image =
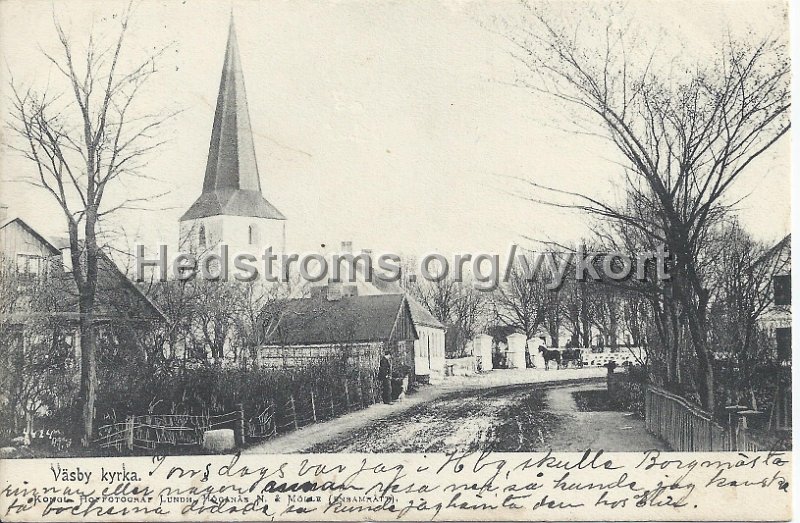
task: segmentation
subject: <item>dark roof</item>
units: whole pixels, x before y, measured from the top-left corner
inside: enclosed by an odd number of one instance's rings
[[[119,270],[117,266],[106,254],[101,252],[98,261],[98,274],[95,301],[95,316],[101,320],[144,321],[166,321],[165,316],[155,304]],[[58,313],[77,315],[79,311],[77,287],[72,275],[56,267],[49,276],[48,285],[59,291],[60,297],[57,303]]]
[[[285,220],[284,215],[263,197],[259,191],[223,189],[203,193],[179,220],[182,221],[220,215],[225,215],[257,217],[281,220]]]
[[[373,274],[371,283],[379,290],[383,293],[388,294],[402,294],[405,292],[396,281],[388,281],[379,277],[377,274]],[[361,270],[361,266],[357,266],[358,273],[363,275],[363,271]]]
[[[343,297],[337,300],[327,300],[324,292],[317,296],[286,301],[286,306],[281,312],[279,327],[267,342],[269,344],[306,345],[389,341],[399,314],[410,314],[404,295],[378,295]]]
[[[413,321],[415,325],[427,326],[436,328],[445,329],[445,326],[439,321],[422,305],[411,296],[407,296],[408,301]]]
[[[159,307],[142,292],[118,267],[105,253],[101,252],[98,264],[97,308],[100,314],[117,319],[166,321],[166,317]],[[74,281],[70,276],[70,281],[74,286]]]
[[[262,196],[260,178],[256,158],[246,94],[235,29],[231,19],[209,149],[202,194],[182,217],[181,221],[219,215],[249,216],[284,220],[284,216]]]
[[[98,319],[148,320],[165,321],[165,316],[157,306],[137,287],[127,278],[109,256],[100,251],[98,262],[98,275],[95,301],[95,314]],[[53,291],[54,302],[49,310],[53,314],[76,318],[79,312],[77,287],[73,277],[69,272],[65,272],[58,262],[48,274],[47,286]],[[62,238],[53,240],[45,238],[20,218],[6,220],[0,227],[3,228],[14,221],[31,233],[51,251],[53,257],[60,256],[60,248],[69,247],[69,241]]]
[[[414,324],[419,325],[443,329],[446,327],[438,320],[421,304],[414,298],[404,291],[397,282],[391,281],[387,281],[373,275],[373,285],[385,294],[404,294],[408,302]]]

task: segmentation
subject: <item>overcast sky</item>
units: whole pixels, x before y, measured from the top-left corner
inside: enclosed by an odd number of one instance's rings
[[[149,204],[153,209],[127,212],[116,217],[130,239],[139,237],[148,245],[177,243],[178,218],[200,194],[230,14],[233,5],[264,196],[287,216],[287,242],[289,249],[303,251],[352,239],[355,247],[415,253],[431,251],[506,251],[508,243],[528,237],[568,241],[587,234],[586,217],[534,204],[509,195],[517,190],[504,176],[530,178],[542,183],[608,197],[621,173],[609,144],[561,131],[546,99],[511,85],[517,68],[505,40],[487,29],[496,15],[513,17],[519,8],[515,2],[465,3],[424,1],[340,2],[201,2],[188,0],[181,2],[143,2],[137,7],[126,51],[133,58],[143,57],[148,49],[174,42],[175,47],[162,59],[142,106],[184,110],[170,125],[170,140],[150,162],[147,174],[157,180],[125,186],[125,193],[136,196],[169,190],[168,196]],[[37,49],[55,50],[57,43],[52,21],[52,5],[72,37],[84,39],[90,27],[110,35],[120,6],[112,2],[26,2],[6,0],[0,4],[0,47],[2,55],[3,120],[7,119],[8,71],[19,81],[40,84],[61,81]],[[679,2],[637,3],[637,20],[702,53],[721,37],[723,29],[785,32],[779,10],[764,1],[715,3]],[[756,237],[773,242],[789,232],[789,140],[786,136],[770,153],[751,165],[735,189],[737,195],[750,194],[740,205],[741,220]],[[14,181],[34,167],[3,148],[0,175],[0,199],[45,234],[63,235],[63,219],[53,201],[42,191]]]

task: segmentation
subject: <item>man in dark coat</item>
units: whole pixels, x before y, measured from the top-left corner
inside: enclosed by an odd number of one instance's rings
[[[390,351],[387,349],[381,357],[379,370],[378,374],[378,378],[381,385],[383,403],[388,404],[392,403],[391,398],[391,384],[392,368]]]

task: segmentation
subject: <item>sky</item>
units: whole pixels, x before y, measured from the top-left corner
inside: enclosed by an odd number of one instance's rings
[[[112,240],[123,250],[139,240],[146,245],[177,244],[178,218],[200,194],[230,15],[234,14],[264,196],[287,217],[287,250],[308,252],[349,239],[355,247],[412,254],[431,252],[506,252],[510,243],[530,244],[530,239],[566,242],[588,235],[589,217],[521,199],[520,178],[604,198],[614,195],[621,172],[609,143],[564,131],[551,100],[513,85],[519,66],[511,56],[509,43],[494,30],[497,17],[515,19],[519,10],[518,2],[384,1],[309,1],[155,2],[145,0],[137,4],[125,50],[132,61],[157,47],[172,44],[142,96],[142,110],[180,110],[163,134],[168,141],[150,160],[146,172],[149,179],[127,184],[115,193],[143,197],[158,193],[167,195],[115,216],[108,228],[124,234]],[[56,85],[61,79],[40,52],[57,50],[53,11],[71,37],[83,42],[91,27],[100,34],[111,34],[124,4],[113,2],[27,2],[7,0],[0,3],[0,51],[2,55],[0,111],[7,120],[10,76],[23,83]],[[690,51],[701,57],[729,28],[735,34],[746,31],[783,33],[788,30],[777,6],[763,1],[687,2],[641,2],[634,9],[637,22],[676,41],[689,42]],[[734,188],[733,197],[748,195],[739,206],[740,222],[758,239],[775,242],[790,231],[789,136],[751,166]],[[6,147],[0,150],[0,200],[46,235],[64,235],[63,218],[50,195],[19,180],[32,174],[34,166]],[[5,144],[10,139],[6,128],[0,136]],[[679,50],[664,45],[665,56]]]

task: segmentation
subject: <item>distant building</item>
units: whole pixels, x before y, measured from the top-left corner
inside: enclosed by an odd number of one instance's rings
[[[414,345],[414,364],[415,374],[419,379],[426,380],[443,376],[445,372],[445,345],[446,327],[439,321],[421,304],[412,296],[407,293],[395,282],[388,282],[375,278],[373,284],[380,292],[387,294],[401,294],[405,296],[410,308],[413,322],[419,336]]]
[[[205,174],[201,194],[180,219],[180,250],[201,253],[210,251],[222,243],[228,245],[231,257],[237,252],[253,253],[257,257],[270,245],[274,252],[283,252],[285,248],[285,217],[277,208],[264,198],[257,164],[243,75],[233,18],[231,19]]]
[[[199,255],[220,254],[221,245],[227,245],[229,264],[238,253],[253,255],[259,262],[259,274],[263,274],[260,268],[261,257],[267,247],[271,247],[274,253],[285,253],[286,217],[264,197],[251,126],[245,85],[234,22],[231,17],[201,194],[179,219],[179,251]],[[237,358],[224,358],[231,348],[231,339],[226,337],[223,346],[212,350],[212,359],[221,364],[239,364]],[[192,318],[193,327],[200,331],[209,327],[201,324],[201,320]],[[258,279],[262,292],[272,286],[266,279]],[[205,358],[205,348],[198,352]],[[211,270],[217,270],[212,263]]]
[[[763,256],[757,263],[771,265],[773,274],[770,286],[771,304],[759,319],[759,325],[766,330],[774,341],[774,354],[777,359],[787,365],[791,365],[791,339],[792,335],[791,320],[791,235],[787,235]]]
[[[16,294],[13,305],[8,295],[4,296],[3,322],[12,337],[8,346],[23,348],[25,329],[43,317],[52,320],[58,331],[54,333],[54,342],[73,349],[76,362],[80,362],[79,353],[80,345],[78,291],[71,273],[71,260],[68,242],[45,237],[19,217],[0,219],[0,253],[4,271],[9,271],[4,292]],[[100,334],[118,336],[130,335],[124,329],[146,327],[151,323],[165,321],[164,315],[122,272],[110,258],[100,252],[95,309],[95,323]],[[41,283],[47,290],[46,303],[36,307],[36,302],[42,292]],[[5,207],[1,207],[0,213],[5,214]]]
[[[363,272],[361,265],[357,265],[357,270],[352,281],[333,282],[325,281],[310,285],[310,293],[328,292],[331,285],[337,286],[344,297],[361,296],[388,295],[404,295],[410,309],[415,329],[419,338],[414,342],[413,359],[414,374],[419,381],[427,382],[445,375],[445,342],[446,328],[428,310],[409,294],[396,282],[382,280],[374,275],[368,281]],[[341,243],[341,253],[352,253],[352,243],[347,240]],[[342,274],[345,278],[350,275],[342,267]],[[371,255],[371,251],[366,250],[359,253]],[[309,292],[308,288],[302,292]]]
[[[392,353],[395,371],[405,367],[414,379],[414,343],[418,338],[408,303],[404,295],[343,296],[334,289],[317,289],[310,297],[289,300],[280,310],[265,344],[258,349],[257,360],[259,365],[269,367],[298,367],[320,360],[341,361],[342,369],[358,367],[377,371],[379,358],[383,351],[388,348]]]
[[[787,235],[758,260],[757,264],[767,264],[767,269],[772,275],[769,290],[771,303],[759,319],[759,326],[766,331],[772,344],[772,354],[780,365],[778,374],[774,377],[775,388],[774,400],[769,419],[772,427],[781,430],[792,430],[792,397],[791,376],[792,354],[791,275],[791,235]]]

